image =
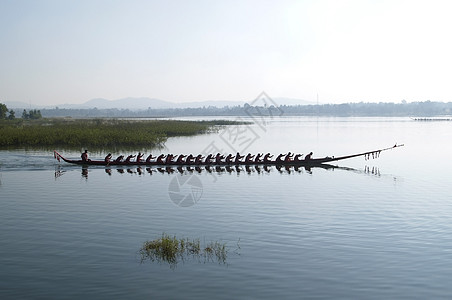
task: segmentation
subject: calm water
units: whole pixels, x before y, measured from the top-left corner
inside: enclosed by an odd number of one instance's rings
[[[186,170],[169,173],[156,170],[87,168],[55,162],[52,151],[19,149],[0,151],[0,299],[49,299],[90,298],[94,299],[139,298],[197,299],[204,298],[228,299],[373,298],[446,298],[452,295],[450,280],[452,276],[452,163],[449,156],[452,151],[452,122],[416,122],[409,119],[371,118],[282,118],[261,120],[249,127],[233,127],[209,135],[170,139],[162,151],[175,153],[199,153],[211,150],[258,152],[314,152],[314,156],[343,155],[389,147],[396,143],[404,143],[405,147],[384,152],[375,160],[357,158],[336,163],[340,168],[329,169],[249,170],[192,173]],[[145,241],[158,238],[163,233],[179,236],[226,243],[229,250],[226,264],[189,258],[172,269],[168,264],[140,260],[139,249]],[[61,150],[62,155],[79,158],[80,152]],[[90,154],[102,158],[110,149]]]

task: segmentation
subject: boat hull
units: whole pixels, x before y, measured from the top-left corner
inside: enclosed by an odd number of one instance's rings
[[[328,158],[305,160],[297,161],[293,161],[285,162],[287,161],[277,162],[273,161],[267,162],[246,162],[228,163],[224,162],[218,163],[214,162],[210,163],[179,163],[175,162],[169,163],[147,162],[108,162],[97,160],[84,161],[80,160],[72,160],[61,157],[65,162],[72,164],[90,166],[164,166],[207,166],[233,166],[238,165],[243,166],[266,165],[272,166],[275,165],[280,165],[284,166],[288,165],[293,166],[308,166],[317,165],[330,162],[332,161],[332,158],[326,157]]]

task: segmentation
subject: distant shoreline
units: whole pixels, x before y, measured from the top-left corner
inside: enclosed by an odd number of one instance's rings
[[[431,117],[448,117],[452,115],[452,103],[426,101],[424,102],[400,103],[357,103],[335,104],[309,105],[277,105],[277,104],[265,106],[261,105],[243,105],[219,107],[209,106],[210,107],[188,108],[148,109],[142,110],[120,109],[113,108],[107,109],[66,109],[62,108],[46,109],[41,109],[42,117],[100,118],[158,118],[181,117],[196,117],[215,116],[219,117],[244,116],[320,116],[343,117],[418,117],[426,118]]]

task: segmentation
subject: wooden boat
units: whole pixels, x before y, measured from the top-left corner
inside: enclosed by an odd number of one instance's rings
[[[89,161],[68,159],[64,157],[56,151],[54,151],[54,156],[58,161],[62,160],[68,163],[89,166],[91,165],[96,166],[198,166],[196,165],[204,166],[209,165],[213,166],[242,165],[274,165],[307,166],[316,166],[333,162],[352,158],[361,156],[365,156],[367,158],[365,159],[378,157],[381,152],[403,146],[403,144],[397,145],[387,148],[350,155],[335,157],[333,156],[329,157],[282,161],[270,160],[272,161],[246,162],[244,161],[227,163],[223,161],[219,162],[205,162],[197,163],[189,162],[191,163],[181,162],[161,163],[154,161],[147,162],[145,161],[114,161],[114,160],[107,162],[104,160],[87,160]]]

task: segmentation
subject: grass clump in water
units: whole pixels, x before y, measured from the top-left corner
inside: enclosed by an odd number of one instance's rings
[[[184,261],[191,258],[196,259],[201,262],[217,262],[222,264],[226,264],[228,249],[227,251],[226,243],[222,243],[217,241],[208,243],[202,247],[199,239],[179,238],[164,233],[160,238],[150,241],[146,241],[140,250],[141,258],[141,263],[146,260],[155,261],[162,263],[168,263],[171,268],[175,268],[179,261]]]

